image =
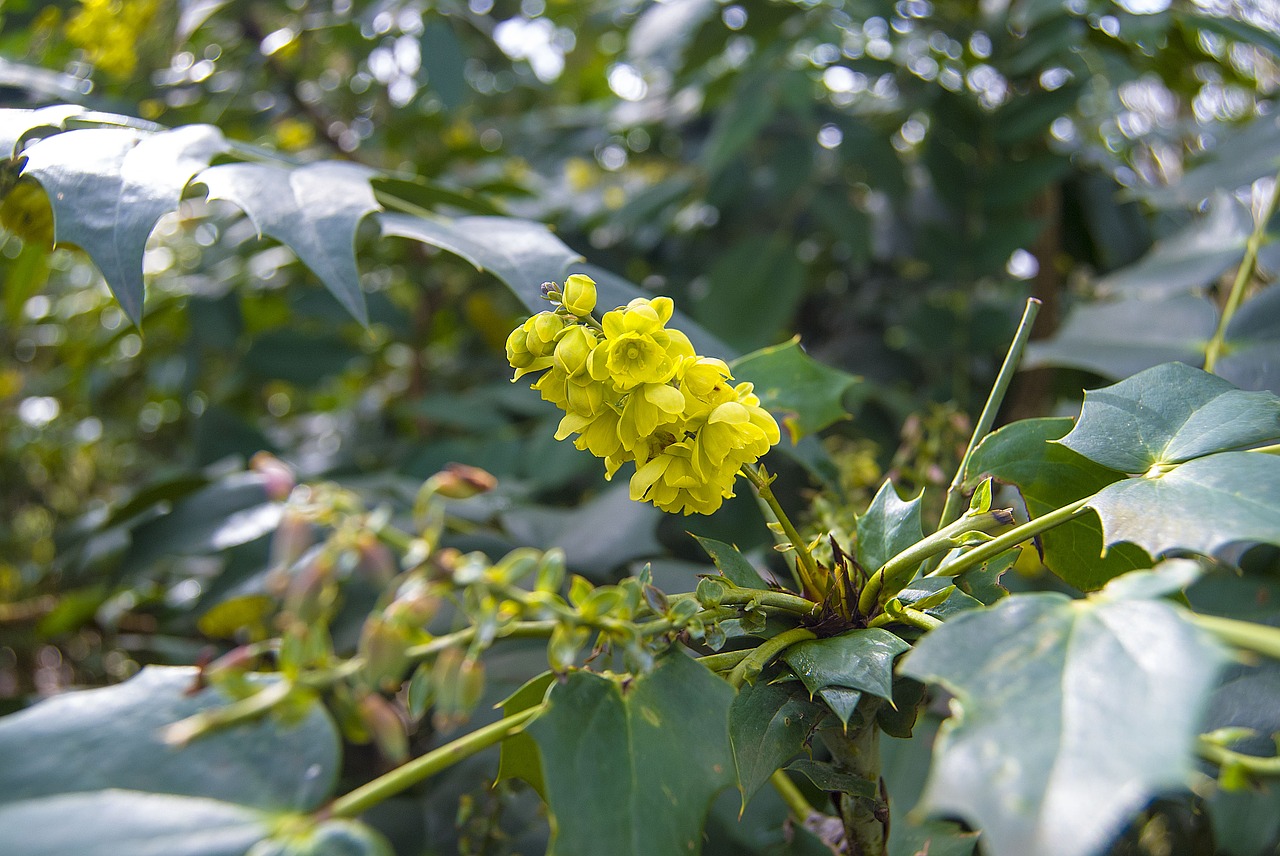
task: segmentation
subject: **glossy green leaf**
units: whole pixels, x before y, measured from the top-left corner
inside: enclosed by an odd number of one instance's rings
[[[816,694],[838,718],[843,727],[847,727],[857,708],[863,694],[861,691],[842,687],[829,686],[821,689]]]
[[[763,407],[781,416],[793,443],[851,416],[845,405],[846,397],[856,394],[862,383],[861,379],[825,365],[807,355],[796,338],[786,343],[758,350],[737,359],[731,365],[736,380],[752,382]]]
[[[786,769],[803,775],[819,789],[824,791],[846,793],[870,799],[878,798],[879,794],[877,783],[856,776],[841,770],[834,763],[820,762],[807,758],[800,758],[788,765]]]
[[[857,519],[856,561],[869,573],[873,572],[894,556],[920,541],[924,537],[921,520],[921,506],[923,494],[906,501],[901,500],[891,481],[886,480],[877,492],[866,512]]]
[[[1093,494],[1120,478],[1117,474],[1055,442],[1071,429],[1073,422],[1067,418],[1044,418],[1018,421],[985,437],[971,458],[972,481],[988,474],[1018,487],[1031,517],[1035,518]],[[1087,514],[1049,530],[1040,536],[1045,565],[1069,584],[1086,591],[1098,588],[1108,580],[1133,569],[1150,567],[1150,559],[1136,547],[1124,545],[1108,550],[1104,558],[1101,523],[1094,514]]]
[[[283,825],[268,839],[258,843],[246,856],[394,856],[391,846],[382,835],[370,827],[358,821],[343,819],[330,819],[313,824],[299,824],[295,827]]]
[[[1231,545],[1261,542],[1280,545],[1280,457],[1246,452],[1225,452],[1189,461],[1158,477],[1127,479],[1107,487],[1088,502],[1100,517],[1106,543],[1131,542],[1156,557],[1174,550],[1187,550],[1211,556]]]
[[[26,162],[23,173],[36,179],[47,192],[55,216],[55,243],[77,245],[89,255],[102,274],[127,316],[137,325],[141,320],[144,291],[142,263],[146,241],[159,218],[177,207],[187,183],[227,146],[219,130],[209,125],[193,125],[153,134],[122,128],[101,128],[70,131],[43,139],[25,149]]]
[[[943,686],[954,695],[955,714],[942,728],[921,807],[932,813],[961,817],[981,830],[987,851],[995,856],[1086,856],[1101,853],[1153,796],[1186,786],[1194,771],[1194,745],[1206,698],[1226,657],[1220,645],[1196,628],[1181,609],[1163,601],[1075,601],[1054,592],[1007,597],[993,608],[962,613],[922,638],[900,666],[901,673]]]
[[[1183,294],[1157,300],[1129,297],[1116,300],[1098,301],[1074,306],[1059,329],[1050,339],[1030,343],[1023,367],[1060,366],[1083,369],[1110,378],[1123,378],[1160,364],[1175,361],[1198,364],[1203,360],[1204,345],[1212,335],[1217,322],[1217,312],[1211,301],[1199,295]]]
[[[1172,559],[1161,563],[1152,569],[1134,571],[1113,579],[1097,594],[1098,598],[1110,600],[1149,600],[1168,596],[1181,592],[1198,580],[1204,570],[1199,562],[1187,559]]]
[[[625,683],[584,671],[574,672],[549,694],[549,709],[526,729],[540,750],[554,832],[548,856],[592,856],[604,851],[621,856],[695,854],[701,849],[702,831],[709,804],[716,793],[735,782],[727,724],[733,692],[729,685],[684,655],[676,653],[663,658],[653,672]]]
[[[744,810],[752,795],[769,779],[773,772],[802,751],[807,738],[816,725],[822,711],[801,694],[797,695],[795,684],[772,684],[760,679],[753,684],[744,684],[733,701],[729,713],[730,736],[738,784]]]
[[[200,173],[195,180],[207,187],[209,198],[232,201],[248,215],[260,235],[268,236],[288,246],[350,313],[363,324],[369,320],[364,296],[360,285],[354,247],[356,229],[363,217],[380,209],[370,184],[374,171],[352,163],[320,162],[292,168],[256,163],[219,164]]]
[[[53,105],[35,109],[0,109],[0,160],[6,160],[16,155],[23,139],[34,130],[45,129],[61,129],[68,118],[83,112],[83,108],[76,105]]]
[[[61,793],[119,788],[223,800],[266,810],[312,810],[330,795],[339,768],[339,751],[336,730],[321,704],[313,702],[299,721],[284,722],[268,717],[215,731],[180,748],[163,742],[163,728],[198,712],[230,703],[230,698],[213,688],[187,695],[196,678],[196,669],[152,666],[120,685],[59,695],[0,721],[0,803],[50,797]]]
[[[1240,448],[1280,437],[1280,399],[1268,392],[1243,392],[1219,377],[1180,363],[1168,363],[1145,371],[1109,387],[1086,392],[1080,416],[1073,430],[1059,442],[1066,447],[1117,472],[1139,474],[1147,472],[1152,466],[1179,463],[1217,452]]]
[[[966,830],[957,824],[943,821],[930,821],[920,824],[895,824],[889,842],[888,856],[972,856],[981,836],[980,832]]]
[[[249,848],[266,836],[273,819],[268,815],[241,805],[195,797],[110,789],[92,792],[63,794],[0,804],[0,828],[3,832],[5,852],[19,856],[168,856],[243,856]],[[75,756],[64,756],[65,763]]]
[[[734,547],[719,541],[694,535],[695,539],[712,560],[716,567],[723,575],[737,586],[754,589],[768,589],[769,587],[751,563]]]
[[[962,611],[980,607],[984,604],[974,597],[960,590],[951,579],[934,577],[916,579],[894,596],[904,605],[920,609],[933,616],[944,620]]]
[[[527,733],[521,731],[503,740],[500,746],[498,780],[516,778],[526,781],[545,801],[546,793],[540,757],[536,743]],[[548,671],[529,680],[514,693],[502,702],[503,717],[508,717],[541,704],[556,676]]]
[[[842,687],[861,691],[889,701],[892,697],[893,660],[911,646],[892,633],[880,628],[854,630],[832,637],[801,642],[786,649],[781,657],[813,694],[826,687]]]

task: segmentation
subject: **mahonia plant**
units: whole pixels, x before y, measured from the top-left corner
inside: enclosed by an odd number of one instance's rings
[[[542,397],[565,412],[555,436],[560,441],[574,436],[574,445],[603,459],[608,479],[626,462],[634,461],[636,469],[630,483],[631,499],[649,501],[664,511],[709,514],[717,510],[725,499],[733,496],[737,476],[742,468],[753,464],[781,439],[777,421],[761,406],[750,382],[732,383],[733,377],[725,361],[697,354],[685,333],[667,326],[675,307],[670,297],[638,298],[595,319],[596,283],[583,273],[569,276],[561,292],[553,282],[543,284],[543,294],[556,308],[533,315],[507,337],[506,353],[516,379],[545,371],[532,385]]]

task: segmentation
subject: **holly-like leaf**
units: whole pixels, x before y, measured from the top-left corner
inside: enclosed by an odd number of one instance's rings
[[[836,422],[851,418],[845,402],[860,393],[863,382],[860,378],[820,363],[806,354],[796,338],[786,343],[758,350],[734,360],[731,365],[736,380],[752,382],[763,407],[781,416],[793,443]]]
[[[1242,389],[1280,391],[1280,288],[1270,287],[1244,303],[1231,319],[1227,327],[1224,354],[1215,367],[1215,372]]]
[[[19,144],[31,131],[46,128],[61,129],[68,118],[83,112],[83,108],[76,105],[53,105],[36,109],[0,109],[0,160],[12,158],[17,154]]]
[[[892,700],[893,659],[911,647],[896,635],[881,628],[852,630],[834,637],[804,641],[788,647],[781,657],[813,694],[827,687],[842,687],[862,691],[886,700]]]
[[[921,522],[921,510],[922,494],[908,501],[901,500],[891,482],[886,480],[878,491],[866,512],[857,519],[856,559],[861,566],[869,572],[873,572],[894,556],[918,542],[924,537]]]
[[[1130,478],[1109,486],[1088,501],[1101,519],[1105,543],[1131,542],[1156,557],[1173,550],[1186,550],[1212,556],[1231,544],[1260,542],[1280,545],[1280,458],[1249,452],[1225,452],[1192,460],[1158,476]]]
[[[712,560],[716,567],[723,575],[737,586],[754,589],[765,589],[769,588],[759,573],[741,553],[734,547],[719,541],[694,535],[695,539]]]
[[[863,694],[861,691],[843,687],[829,686],[818,690],[817,695],[837,717],[840,721],[843,727],[847,728],[849,722],[855,712]]]
[[[931,813],[962,817],[981,832],[988,852],[996,856],[1086,856],[1101,852],[1153,796],[1185,786],[1194,771],[1194,745],[1206,700],[1226,656],[1221,646],[1194,626],[1183,610],[1167,602],[1097,599],[1080,602],[1055,592],[1007,597],[992,608],[962,613],[922,638],[900,666],[900,673],[943,686],[954,695],[958,714],[943,725],[921,806]]]
[[[1176,464],[1213,453],[1230,450],[1280,438],[1280,399],[1268,392],[1243,392],[1219,377],[1181,363],[1169,363],[1151,368],[1109,387],[1086,392],[1080,418],[1071,432],[1060,441],[1063,445],[1108,468],[1123,473],[1145,473],[1154,465]]]
[[[729,713],[730,736],[738,783],[744,809],[753,794],[769,779],[773,772],[802,751],[806,739],[816,724],[822,710],[801,694],[797,695],[794,684],[772,684],[762,679],[752,684],[744,684],[732,704]]]
[[[122,856],[243,856],[250,847],[267,836],[273,820],[269,814],[231,803],[195,797],[110,789],[92,792],[64,794],[0,804],[0,829],[4,830],[4,851],[23,856]],[[65,764],[75,756],[59,756]]]
[[[205,169],[195,180],[207,187],[209,198],[232,201],[247,214],[260,235],[268,236],[288,246],[350,313],[364,325],[368,320],[365,298],[359,282],[354,246],[356,228],[365,216],[380,209],[369,181],[375,173],[366,167],[350,163],[320,162],[293,168],[255,163],[224,164]]]
[[[834,763],[820,762],[807,758],[801,758],[788,765],[786,769],[803,775],[818,788],[824,791],[845,793],[875,800],[879,795],[879,791],[876,783],[841,770]]]
[[[671,654],[662,659],[653,672],[626,683],[583,671],[574,672],[548,695],[549,709],[526,729],[540,749],[549,810],[554,819],[550,856],[608,853],[629,856],[699,853],[707,808],[716,793],[735,782],[727,724],[733,692],[729,685],[683,655]]]
[[[178,749],[163,741],[163,728],[203,710],[228,704],[232,700],[214,688],[187,695],[196,677],[196,669],[151,666],[121,685],[60,695],[0,720],[0,803],[35,800],[69,792],[122,788],[237,802],[264,810],[310,810],[316,808],[332,791],[339,765],[338,738],[333,724],[319,702],[310,704],[301,720],[285,723],[266,717],[213,732]]]
[[[1118,474],[1053,441],[1065,435],[1074,424],[1069,418],[1043,418],[1019,421],[1002,428],[985,437],[971,458],[970,470],[976,478],[989,475],[1018,487],[1030,516],[1035,518],[1093,494],[1121,478]],[[1131,570],[1150,567],[1150,559],[1136,547],[1124,545],[1109,550],[1103,558],[1103,536],[1100,522],[1094,514],[1084,514],[1076,519],[1042,533],[1041,538],[1045,565],[1066,582],[1084,591],[1097,589],[1110,579]]]
[[[137,325],[141,320],[144,291],[142,264],[146,241],[159,218],[177,207],[188,181],[227,146],[220,131],[211,125],[194,125],[156,133],[120,128],[102,128],[68,131],[36,142],[24,151],[27,160],[23,173],[36,179],[47,192],[54,214],[55,243],[76,245],[85,251],[98,267],[126,315]]]
[[[545,800],[546,794],[540,758],[536,744],[529,735],[521,731],[503,740],[500,746],[498,780],[516,778],[524,780]],[[502,702],[503,715],[508,717],[541,704],[555,678],[554,674],[548,671],[529,680],[514,693]]]

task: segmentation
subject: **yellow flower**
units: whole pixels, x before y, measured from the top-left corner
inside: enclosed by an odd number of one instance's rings
[[[719,508],[725,498],[733,496],[731,479],[726,486],[706,481],[696,473],[692,460],[693,449],[687,440],[669,444],[656,455],[638,467],[630,483],[630,495],[633,500],[651,501],[657,507],[668,512],[711,514]]]
[[[575,316],[582,317],[589,316],[594,309],[597,301],[596,283],[589,277],[583,274],[575,274],[568,277],[565,283],[562,298],[562,305]]]
[[[684,406],[684,398],[678,390],[666,383],[645,383],[633,388],[627,398],[618,426],[618,433],[623,447],[632,451],[644,439],[654,434],[657,429],[679,422]]]
[[[517,370],[513,382],[526,374],[542,370],[553,365],[557,337],[561,334],[567,323],[565,319],[551,312],[542,312],[528,319],[511,333],[506,342],[506,351],[509,364]]]

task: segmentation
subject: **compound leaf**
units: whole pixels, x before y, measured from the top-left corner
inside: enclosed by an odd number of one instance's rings
[[[355,232],[363,217],[380,209],[369,181],[375,173],[366,167],[350,163],[320,162],[293,168],[255,163],[223,164],[202,171],[196,180],[208,188],[209,199],[227,199],[243,209],[259,232],[288,246],[352,315],[364,325],[368,320],[364,294],[360,287],[354,247]]]
[[[146,241],[159,218],[177,207],[187,183],[227,146],[219,130],[210,125],[194,125],[156,133],[120,128],[100,128],[69,131],[39,141],[25,149],[26,163],[23,173],[36,179],[47,192],[54,214],[56,243],[77,245],[95,262],[126,315],[137,325],[141,320],[144,291],[142,264]]]
[[[526,729],[538,745],[554,832],[548,854],[558,856],[607,852],[621,856],[697,854],[701,848],[703,826],[711,799],[721,790],[734,784],[733,761],[727,725],[733,692],[729,685],[683,655],[673,654],[662,659],[654,671],[627,684],[585,671],[575,672],[549,693],[549,709]]]
[[[981,830],[988,851],[996,856],[1090,856],[1102,852],[1154,795],[1185,786],[1194,772],[1194,745],[1207,699],[1226,655],[1219,645],[1191,623],[1182,609],[1161,601],[1072,600],[1056,592],[1007,597],[992,608],[964,612],[923,637],[902,663],[900,673],[942,685],[953,694],[957,715],[943,724],[921,806],[928,812],[960,817]]]

